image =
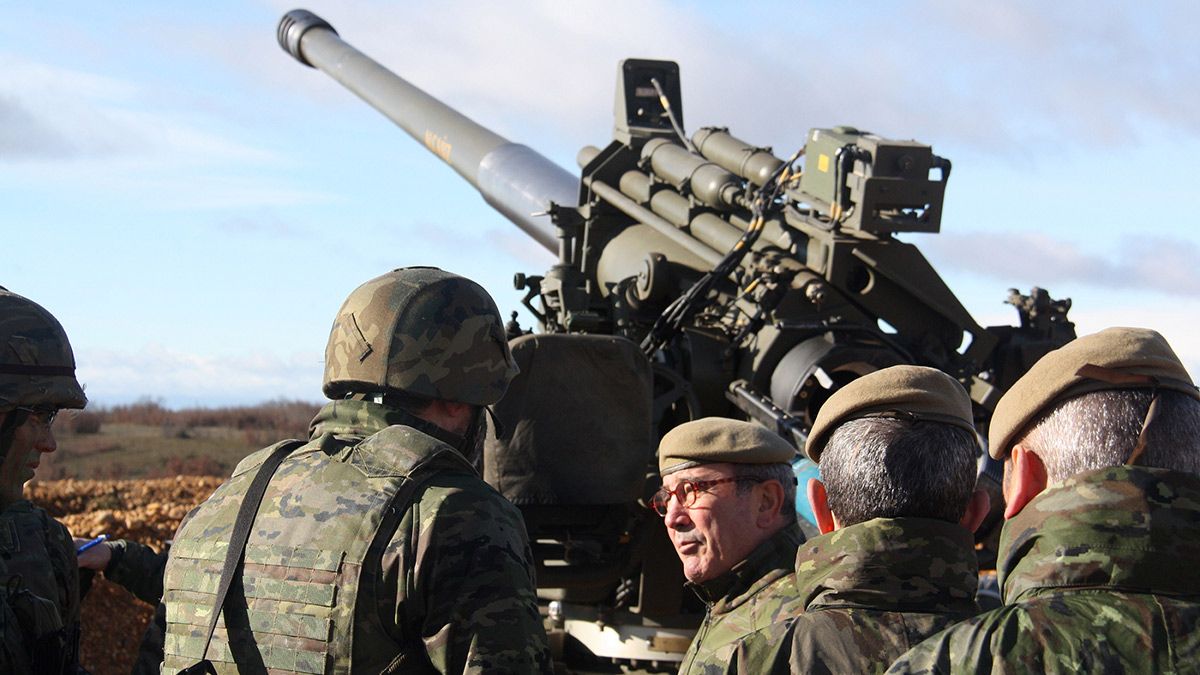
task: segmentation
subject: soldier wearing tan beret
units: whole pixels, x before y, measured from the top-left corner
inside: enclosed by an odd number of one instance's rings
[[[1005,461],[1005,525],[1001,536],[998,572],[1004,605],[946,631],[909,652],[893,666],[893,672],[1194,672],[1200,661],[1200,509],[1200,397],[1194,383],[1164,338],[1150,329],[1113,328],[1075,340],[1041,358],[999,401],[990,426],[991,456]]]
[[[820,465],[822,479],[808,481],[808,495],[822,535],[801,545],[796,558],[796,587],[803,604],[797,617],[741,641],[730,670],[741,673],[880,672],[918,641],[976,613],[977,562],[971,533],[988,511],[987,494],[974,490],[979,451],[971,401],[960,383],[938,369],[916,366],[897,366],[870,373],[841,388],[821,407],[806,444],[807,455]]]
[[[797,452],[783,438],[758,424],[722,418],[705,418],[680,425],[664,436],[658,451],[663,487],[654,497],[651,504],[663,516],[671,540],[682,562],[689,584],[708,607],[706,619],[684,658],[680,673],[699,673],[722,669],[729,662],[735,641],[791,616],[797,603],[792,571],[796,549],[803,539],[795,518],[795,480],[790,464]]]

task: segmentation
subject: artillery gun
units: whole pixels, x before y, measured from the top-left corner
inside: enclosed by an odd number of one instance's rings
[[[557,655],[659,665],[679,661],[704,610],[683,589],[683,574],[660,521],[643,503],[659,485],[653,456],[657,439],[674,425],[707,415],[755,419],[801,446],[819,407],[837,388],[873,370],[905,362],[936,367],[956,377],[969,392],[982,430],[998,397],[1041,355],[1075,337],[1067,300],[1057,301],[1038,288],[1028,296],[1009,291],[1021,325],[981,327],[914,246],[895,237],[905,232],[938,232],[951,163],[921,143],[888,139],[847,126],[811,129],[804,148],[786,161],[713,126],[685,136],[678,66],[674,62],[626,59],[618,67],[613,140],[603,148],[587,146],[578,153],[579,178],[524,145],[510,142],[425,93],[344,42],[326,21],[299,9],[281,18],[278,43],[302,64],[321,69],[384,114],[478,189],[484,200],[559,259],[545,274],[514,276],[524,305],[540,324],[535,334],[509,323],[509,340],[522,372],[495,410],[503,428],[486,443],[482,469],[487,480],[522,509],[534,547],[539,587]],[[997,482],[985,456],[980,481]],[[797,476],[815,472],[798,456]]]

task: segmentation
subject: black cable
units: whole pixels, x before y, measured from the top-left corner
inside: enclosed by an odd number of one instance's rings
[[[771,211],[779,210],[782,206],[776,203],[787,181],[781,180],[802,153],[798,150],[790,160],[781,164],[764,184],[754,194],[751,200],[751,218],[749,227],[720,262],[667,307],[657,320],[642,342],[641,347],[644,353],[651,357],[679,332],[684,322],[693,316],[700,308],[701,302],[718,280],[727,277],[744,258],[760,235]]]
[[[669,99],[666,96],[662,87],[656,78],[651,78],[650,82],[655,89],[666,114],[676,134],[687,149],[694,154],[700,154],[698,150],[686,135],[678,121],[670,105]]]

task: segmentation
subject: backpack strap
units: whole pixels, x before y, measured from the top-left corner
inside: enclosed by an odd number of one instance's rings
[[[207,658],[207,651],[210,646],[218,618],[222,612],[233,577],[242,559],[254,520],[268,484],[273,475],[286,456],[307,441],[292,440],[281,443],[258,469],[254,478],[240,505],[226,555],[203,650],[199,661],[181,671],[180,675],[216,674],[215,668]]]

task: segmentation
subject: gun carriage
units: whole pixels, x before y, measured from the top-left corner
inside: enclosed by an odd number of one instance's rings
[[[613,140],[602,148],[587,145],[578,154],[578,177],[527,146],[511,142],[420,90],[343,41],[327,21],[297,9],[285,15],[278,26],[279,45],[303,64],[320,69],[384,114],[478,189],[486,202],[558,259],[543,275],[514,275],[523,303],[540,325],[535,333],[510,322],[509,340],[522,372],[496,411],[504,429],[488,440],[483,459],[484,477],[522,509],[534,545],[539,587],[559,654],[669,665],[683,654],[703,609],[684,593],[681,569],[658,517],[642,505],[658,486],[653,450],[660,435],[681,422],[712,415],[754,419],[801,446],[819,407],[838,387],[873,370],[903,362],[936,367],[959,379],[971,396],[982,430],[999,395],[1043,353],[1075,337],[1067,300],[1056,301],[1036,287],[1029,296],[1009,291],[1021,325],[981,327],[915,246],[895,236],[911,232],[938,233],[951,163],[922,143],[889,139],[847,126],[811,129],[803,148],[786,161],[715,126],[684,135],[679,68],[674,62],[627,58],[618,65]],[[981,480],[996,483],[996,467],[982,466]],[[815,468],[798,456],[797,475],[811,475]]]

